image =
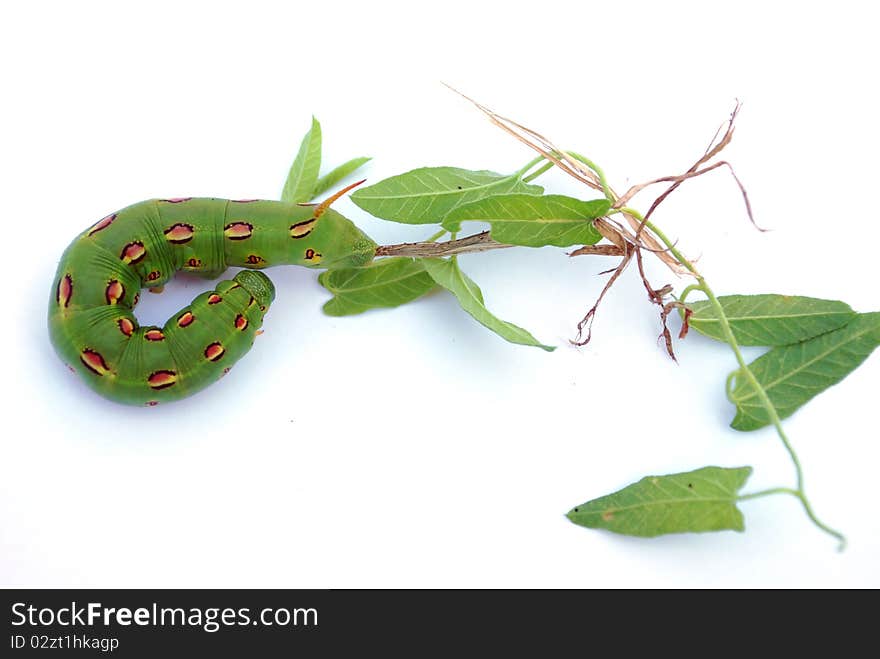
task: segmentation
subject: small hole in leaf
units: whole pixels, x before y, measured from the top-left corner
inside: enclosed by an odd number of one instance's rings
[[[692,488],[691,489],[693,488],[693,484],[692,483],[688,483],[688,488]]]
[[[457,189],[460,190],[462,189],[462,186],[457,186]]]
[[[576,512],[576,514],[579,510],[578,508],[574,508],[574,512]]]

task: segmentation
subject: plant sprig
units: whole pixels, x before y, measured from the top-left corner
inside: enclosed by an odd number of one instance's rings
[[[717,158],[732,138],[739,105],[699,159],[683,174],[661,177],[633,186],[618,196],[603,171],[590,157],[557,148],[545,137],[468,99],[504,130],[540,154],[511,175],[446,167],[422,167],[358,190],[350,197],[359,207],[383,219],[408,224],[438,224],[440,230],[422,242],[386,245],[376,248],[376,261],[366,267],[329,270],[318,281],[334,295],[323,308],[330,315],[349,315],[410,302],[440,287],[452,293],[474,319],[509,342],[553,350],[521,327],[493,316],[486,305],[481,288],[461,270],[457,255],[515,247],[577,247],[569,256],[601,255],[621,258],[597,300],[578,325],[578,346],[589,342],[591,326],[603,297],[634,259],[651,302],[658,306],[666,350],[675,358],[667,317],[676,309],[682,317],[681,339],[692,329],[728,344],[739,367],[727,377],[727,395],[738,411],[731,426],[742,432],[772,425],[794,465],[796,486],[739,494],[752,468],[707,467],[679,474],[647,477],[624,489],[573,508],[567,515],[576,524],[630,535],[653,536],[668,533],[745,529],[737,503],[783,493],[798,498],[811,522],[845,546],[845,536],[816,517],[806,493],[802,466],[780,421],[825,389],[843,379],[880,344],[880,312],[858,314],[842,302],[779,295],[717,296],[702,274],[651,219],[653,213],[683,182],[727,166],[741,191],[750,220],[755,223],[746,191],[728,162]],[[324,191],[367,161],[355,158],[319,180],[320,126],[314,121],[286,182],[284,197],[290,200]],[[555,166],[603,196],[586,200],[547,193],[532,182]],[[694,281],[674,298],[671,286],[653,287],[644,272],[643,253],[659,258],[672,272],[689,276]],[[644,215],[629,205],[633,198],[648,187],[668,183]],[[770,350],[749,365],[741,352],[740,345],[766,345]],[[487,223],[488,228],[458,239],[463,222]],[[690,303],[688,295],[701,291],[706,299]]]
[[[757,378],[743,356],[724,308],[704,277],[667,236],[649,218],[663,200],[686,180],[713,170],[719,166],[729,164],[723,161],[701,168],[731,142],[738,105],[732,114],[722,138],[707,149],[705,154],[683,175],[672,177],[665,177],[640,185],[634,186],[619,199],[608,184],[603,171],[591,161],[582,157],[572,156],[589,167],[599,182],[605,196],[612,204],[612,208],[637,223],[634,235],[620,230],[621,237],[637,253],[646,246],[639,240],[646,229],[651,237],[665,246],[666,254],[671,255],[677,265],[686,269],[696,280],[696,284],[688,287],[687,292],[698,290],[705,294],[714,312],[724,341],[729,345],[739,366],[737,376],[747,382],[777,433],[794,465],[797,485],[795,489],[775,488],[752,494],[749,499],[781,493],[791,494],[800,500],[807,515],[816,526],[837,539],[840,551],[846,546],[845,536],[819,520],[813,511],[804,488],[803,470],[798,457],[782,426],[779,413],[761,381]],[[672,182],[668,189],[658,197],[644,216],[637,211],[624,205],[636,194],[649,185],[662,182]],[[550,147],[555,153],[546,154],[548,158],[552,155],[563,156],[567,155],[541,138],[546,145],[523,140],[542,154]],[[478,105],[481,110],[487,113],[508,132],[515,133],[503,120],[488,109]],[[745,191],[738,179],[750,217],[753,221],[751,210]],[[534,134],[518,124],[514,124],[518,129]],[[643,274],[643,279],[650,292],[652,290]],[[628,261],[625,257],[620,266],[625,267]],[[664,333],[668,335],[664,315]],[[677,302],[683,305],[685,300],[681,297]],[[668,257],[663,259],[669,266]]]

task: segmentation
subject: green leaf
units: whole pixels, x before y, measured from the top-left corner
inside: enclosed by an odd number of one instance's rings
[[[358,314],[373,308],[382,308],[395,307],[414,300],[428,292],[435,287],[435,282],[425,271],[421,261],[408,258],[391,258],[378,261],[366,267],[329,270],[322,273],[318,279],[319,283],[335,296],[323,306],[324,312],[332,316],[341,316]]]
[[[590,528],[600,528],[621,534],[644,537],[654,537],[662,534],[727,530],[744,531],[743,513],[736,507],[737,494],[751,474],[752,467],[729,468],[705,467],[694,471],[662,476],[649,476],[612,494],[595,499],[574,508],[567,513],[569,520],[576,524]]]
[[[749,367],[768,395],[780,418],[786,418],[819,393],[839,382],[865,360],[880,343],[880,312],[859,314],[846,326],[797,344],[774,348],[751,363]],[[770,424],[771,420],[760,401],[756,390],[743,375],[741,369],[734,372],[735,384],[729,392],[729,399],[736,405],[737,411],[731,425],[735,429],[743,431],[755,430]]]
[[[310,199],[314,199],[331,188],[372,159],[368,157],[360,157],[348,161],[329,172],[318,180],[311,194]]]
[[[452,232],[460,230],[460,222],[470,220],[487,222],[491,224],[491,237],[499,242],[530,247],[539,247],[549,245],[564,247],[575,245],[596,244],[602,237],[590,221],[607,213],[611,203],[605,199],[586,201],[560,195],[538,196],[516,193],[492,196],[459,206],[445,216],[443,227]]]
[[[844,326],[856,316],[855,312],[844,302],[806,297],[764,294],[760,295],[740,295],[722,296],[718,299],[729,321],[735,337],[739,345],[758,346],[781,346],[803,341]],[[716,312],[710,301],[703,300],[687,305],[693,312],[689,320],[690,327],[705,335],[717,340],[724,341]]]
[[[440,223],[449,212],[461,204],[472,202],[493,195],[515,192],[538,195],[544,191],[540,186],[526,184],[520,179],[519,174],[503,175],[489,171],[473,171],[449,167],[432,167],[417,169],[385,179],[369,187],[357,191],[350,197],[359,207],[375,216],[388,220],[411,224],[425,224]]]
[[[527,331],[511,323],[499,319],[490,313],[485,306],[482,293],[478,286],[465,274],[458,268],[457,260],[432,259],[421,259],[425,269],[435,282],[455,295],[463,309],[480,323],[506,340],[518,344],[538,347],[551,352],[555,347],[541,344]]]
[[[319,122],[313,117],[310,130],[304,136],[296,157],[291,167],[281,195],[281,201],[298,203],[310,201],[317,182],[321,163],[321,154],[322,136]]]

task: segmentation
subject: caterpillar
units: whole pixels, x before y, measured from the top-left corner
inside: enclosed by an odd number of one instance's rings
[[[250,348],[276,293],[271,280],[259,270],[274,265],[299,265],[314,268],[355,267],[367,264],[375,254],[376,244],[349,220],[328,206],[357,184],[353,184],[319,204],[300,204],[266,200],[203,198],[153,199],[136,203],[101,219],[74,239],[60,259],[49,301],[48,323],[50,339],[59,357],[97,393],[119,403],[150,406],[191,396],[221,378]],[[197,297],[161,326],[139,326],[133,312],[143,287],[157,291],[181,269],[212,279],[234,266],[248,268]]]

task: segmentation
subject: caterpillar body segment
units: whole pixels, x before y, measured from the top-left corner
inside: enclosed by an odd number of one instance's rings
[[[309,206],[274,201],[203,198],[149,199],[108,215],[79,235],[63,253],[50,293],[48,320],[50,337],[58,354],[95,392],[120,403],[150,405],[179,399],[200,391],[226,373],[250,348],[276,292],[268,276],[255,270],[277,265],[300,265],[308,267],[357,267],[371,261],[376,245],[346,218],[323,205]],[[142,288],[160,288],[180,269],[213,279],[232,266],[248,268],[201,295],[171,317],[163,327],[140,327],[133,312]]]

